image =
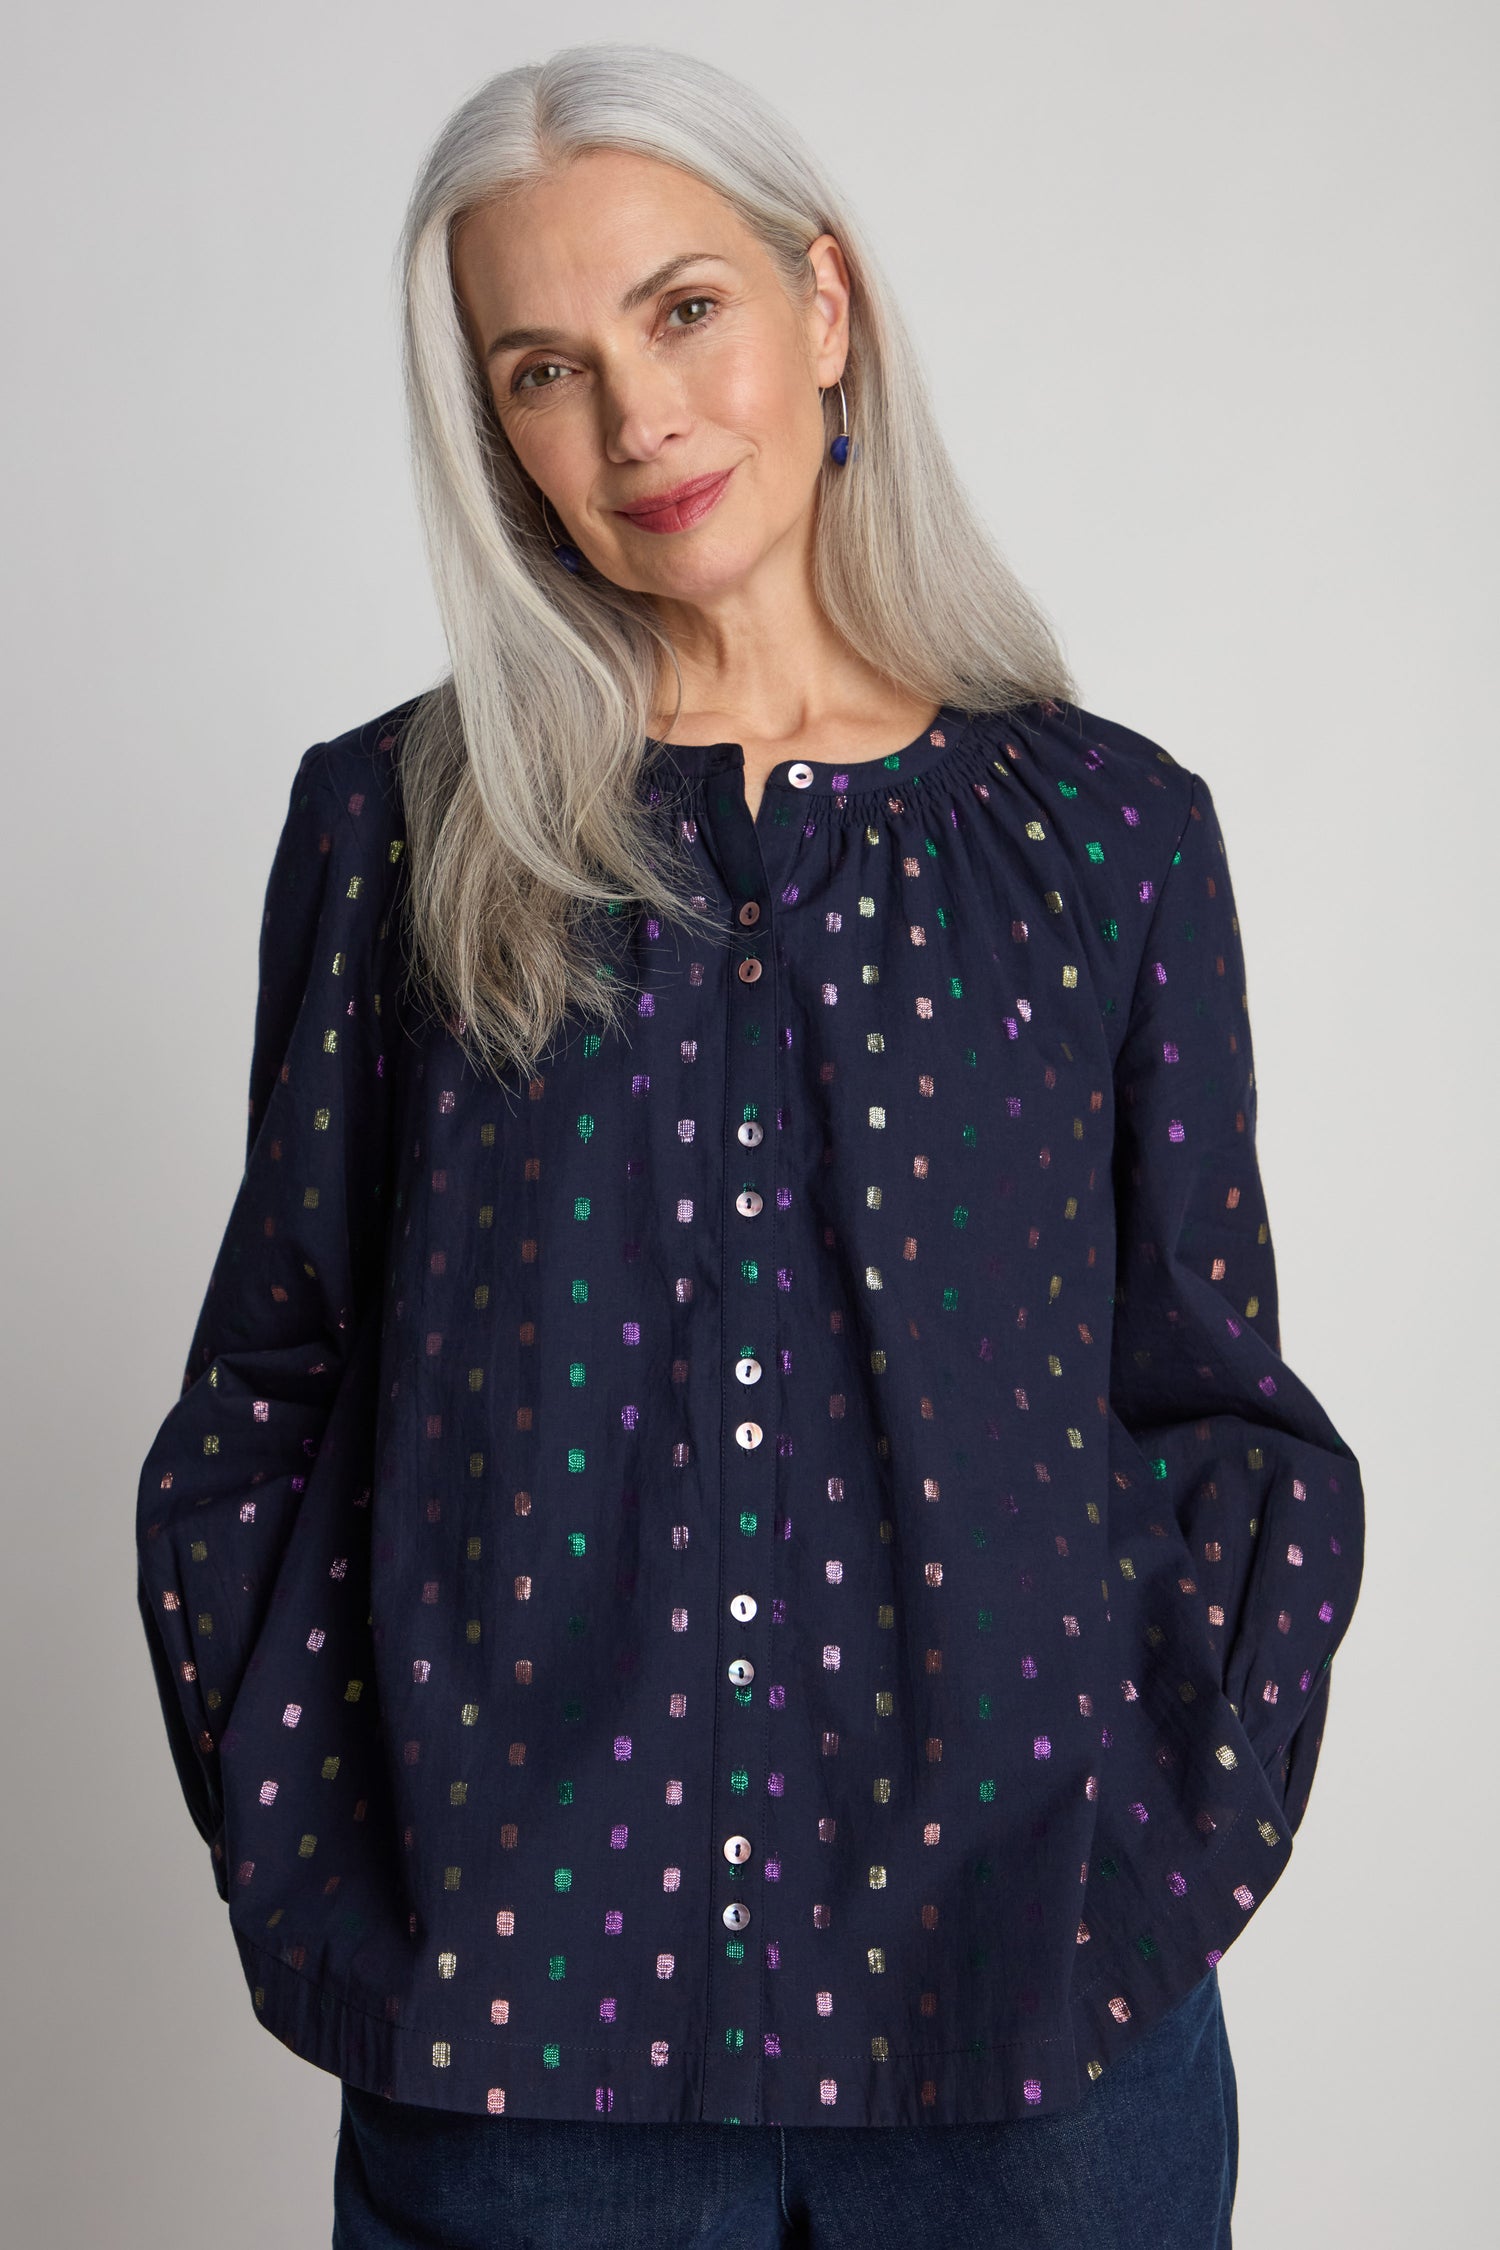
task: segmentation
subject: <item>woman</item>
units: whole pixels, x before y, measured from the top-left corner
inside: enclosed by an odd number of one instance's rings
[[[1238,2136],[1216,1964],[1284,1869],[1318,1760],[1330,1672],[1359,1588],[1363,1505],[1357,1462],[1280,1352],[1238,922],[1210,789],[1163,747],[1079,707],[1055,641],[963,500],[893,302],[851,217],[806,150],[752,92],[701,62],[646,47],[586,47],[495,78],[444,127],[415,190],[402,251],[417,483],[452,657],[451,679],[302,757],[266,898],[246,1169],[174,1405],[141,1472],[140,1602],[177,1763],[264,2024],[343,2085],[336,2243],[970,2242],[1202,2250],[1228,2242]]]

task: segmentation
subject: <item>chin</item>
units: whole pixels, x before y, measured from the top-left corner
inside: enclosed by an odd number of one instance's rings
[[[650,574],[650,583],[643,589],[666,599],[707,601],[733,591],[751,576],[766,550],[725,552],[703,549],[695,553],[690,546],[691,534],[670,535],[682,542],[680,554],[665,558],[664,567]]]

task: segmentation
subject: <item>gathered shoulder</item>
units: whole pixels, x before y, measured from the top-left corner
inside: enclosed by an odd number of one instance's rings
[[[1013,773],[1051,810],[1060,829],[1085,841],[1088,863],[1101,864],[1105,849],[1101,831],[1112,833],[1131,864],[1164,867],[1188,818],[1199,776],[1156,739],[1121,722],[1068,702],[1031,703],[1008,716],[1020,738],[1019,755],[1009,752]]]
[[[405,823],[400,781],[399,745],[404,726],[421,699],[415,696],[307,750],[303,762],[305,770],[325,784],[331,795],[343,805],[361,833],[402,834]]]
[[[1074,704],[1054,700],[1028,703],[1002,715],[997,760],[1024,801],[1024,834],[1038,855],[1033,867],[1051,914],[1061,917],[1087,967],[1112,1041],[1122,1038],[1163,887],[1194,811],[1206,802],[1206,788],[1196,772],[1150,735]]]

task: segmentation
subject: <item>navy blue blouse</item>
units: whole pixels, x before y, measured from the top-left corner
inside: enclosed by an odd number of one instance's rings
[[[302,757],[265,897],[245,1168],[173,1404],[138,1482],[139,1603],[175,1764],[264,2026],[312,2064],[410,2104],[529,2117],[846,2126],[984,2121],[1065,2109],[1221,1957],[1284,1871],[1309,1792],[1364,1551],[1359,1463],[1281,1352],[1241,942],[1220,826],[1206,782],[1142,735],[1067,704],[942,714],[900,753],[837,765],[781,761],[751,819],[738,744],[648,748],[638,786],[724,933],[722,946],[636,911],[600,920],[635,990],[627,1038],[569,1023],[532,1074],[497,1085],[403,1000],[401,725],[408,703]]]

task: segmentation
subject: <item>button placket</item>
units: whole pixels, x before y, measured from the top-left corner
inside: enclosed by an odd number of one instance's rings
[[[718,1350],[727,1428],[721,1541],[720,1714],[715,1731],[714,1818],[719,1857],[714,1904],[724,1943],[712,1953],[702,2112],[706,2119],[733,2121],[756,2112],[763,2000],[757,1969],[768,1933],[760,1928],[764,1894],[762,1840],[768,1775],[766,1650],[760,1638],[770,1619],[779,1449],[774,1445],[777,1300],[773,1248],[776,1207],[772,1186],[777,1065],[773,904],[762,840],[739,788],[715,797],[714,832],[730,908],[726,1101],[721,1218],[725,1257]]]

